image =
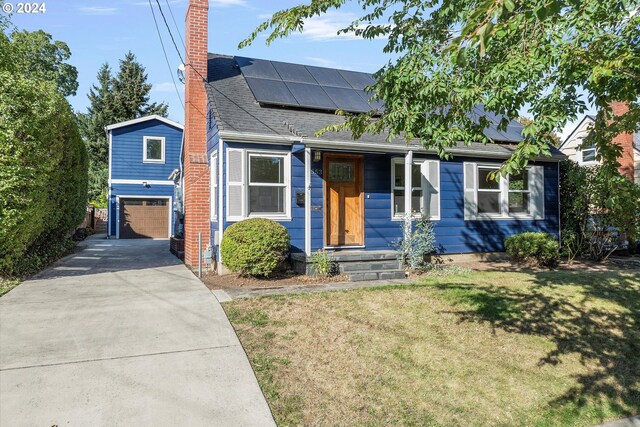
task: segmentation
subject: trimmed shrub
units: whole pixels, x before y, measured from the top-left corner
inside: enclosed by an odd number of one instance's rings
[[[546,233],[538,232],[525,232],[508,237],[505,241],[506,252],[517,262],[525,262],[540,266],[550,267],[554,267],[558,265],[559,257],[559,246],[555,238]]]
[[[220,250],[224,264],[232,271],[244,275],[269,277],[278,267],[280,267],[287,256],[290,248],[290,236],[284,226],[272,220],[260,218],[251,218],[232,224],[225,231]]]
[[[87,177],[88,159],[86,149],[79,133],[76,119],[69,104],[53,83],[31,79],[18,73],[0,70],[0,134],[0,275],[21,275],[33,271],[35,265],[41,265],[51,261],[53,255],[65,251],[57,249],[67,247],[70,236],[84,217],[87,200]]]

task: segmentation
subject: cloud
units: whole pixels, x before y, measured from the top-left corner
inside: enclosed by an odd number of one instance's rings
[[[338,31],[350,25],[357,17],[354,13],[335,11],[329,11],[323,15],[314,17],[309,19],[304,22],[304,27],[301,36],[318,41],[343,40],[357,40],[361,39],[352,33],[338,34]]]
[[[110,15],[114,14],[118,9],[113,7],[99,6],[84,6],[77,9],[82,13],[88,15]]]
[[[174,92],[175,88],[172,82],[164,82],[160,83],[157,83],[152,85],[152,91],[157,92]]]
[[[219,7],[240,6],[246,6],[247,4],[246,0],[210,0],[209,3],[210,7]]]
[[[308,56],[304,58],[304,59],[312,63],[313,64],[324,67],[335,68],[338,64],[334,61],[326,58],[318,57]]]

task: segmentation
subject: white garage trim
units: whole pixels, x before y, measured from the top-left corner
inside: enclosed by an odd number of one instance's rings
[[[108,184],[124,184],[143,185],[145,182],[149,185],[175,185],[174,180],[144,180],[122,179],[111,179]]]
[[[119,221],[120,215],[120,198],[127,199],[168,199],[168,214],[169,218],[168,225],[168,235],[167,240],[171,235],[173,220],[173,207],[172,196],[151,196],[147,195],[143,196],[135,195],[116,195],[116,239],[120,239],[120,225]]]

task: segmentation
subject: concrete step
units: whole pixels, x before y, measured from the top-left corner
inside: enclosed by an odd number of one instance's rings
[[[346,274],[349,280],[353,282],[363,281],[384,280],[404,279],[406,276],[404,270],[384,270],[382,271],[355,271],[347,273]]]
[[[357,271],[370,271],[393,270],[399,270],[401,266],[399,260],[374,260],[372,261],[343,261],[338,263],[340,273],[345,273]]]

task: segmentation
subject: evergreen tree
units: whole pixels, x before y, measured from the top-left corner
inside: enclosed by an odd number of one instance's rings
[[[135,56],[132,52],[128,52],[120,63],[119,71],[113,83],[113,87],[115,98],[115,112],[120,115],[120,120],[127,120],[152,114],[157,114],[163,116],[167,116],[167,105],[163,103],[153,103],[149,104],[149,93],[153,85],[147,83],[147,75],[143,66],[137,61]]]
[[[137,118],[152,114],[157,114],[166,118],[168,105],[164,103],[149,103],[152,85],[147,82],[147,75],[143,66],[138,63],[134,54],[129,51],[121,61],[118,71],[114,78],[111,67],[106,63],[102,65],[97,74],[97,83],[92,86],[88,95],[90,103],[86,113],[79,114],[80,128],[89,152],[90,160],[89,183],[89,199],[95,201],[100,199],[105,200],[107,190],[108,168],[108,143],[104,129],[106,125]]]

